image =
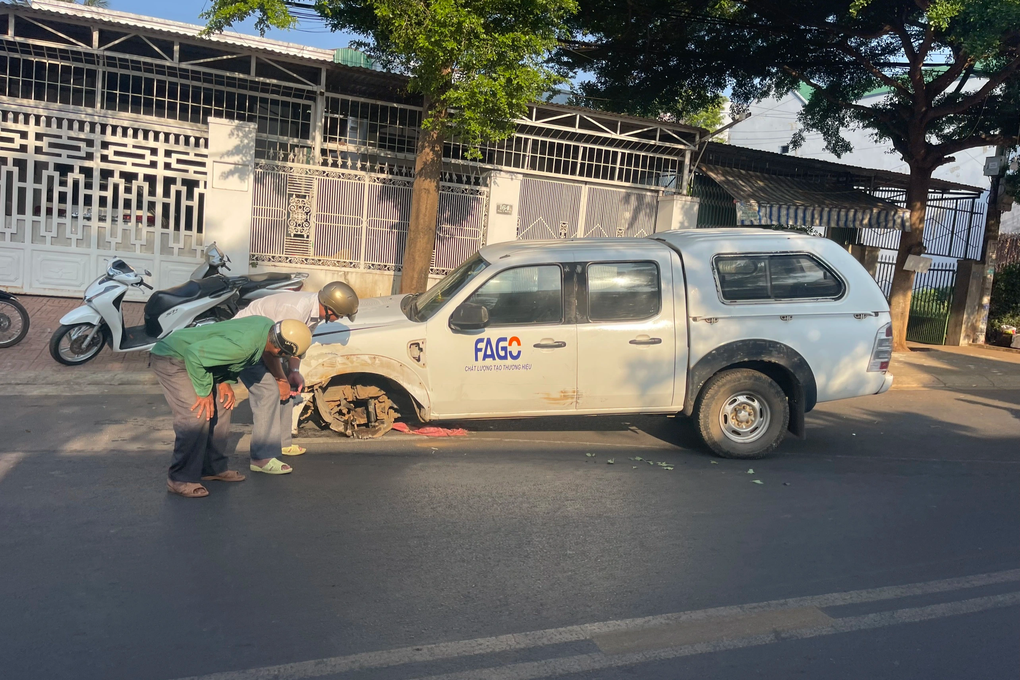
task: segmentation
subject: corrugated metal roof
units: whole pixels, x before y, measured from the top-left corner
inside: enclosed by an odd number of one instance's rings
[[[84,18],[111,25],[115,25],[136,30],[141,29],[216,43],[289,56],[314,61],[333,63],[333,50],[315,48],[269,39],[232,33],[226,33],[201,36],[202,26],[67,2],[36,0],[21,2],[9,0],[0,0],[0,5],[30,8],[38,12],[80,19]]]
[[[710,165],[701,167],[702,171],[733,196],[737,205],[738,224],[760,224],[818,226],[854,228],[903,228],[909,223],[909,212],[891,203],[857,190],[829,183],[801,178],[784,177],[730,168],[722,168]]]

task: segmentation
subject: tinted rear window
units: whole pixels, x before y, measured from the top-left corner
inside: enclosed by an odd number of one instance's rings
[[[718,256],[715,260],[715,272],[720,292],[725,301],[734,302],[767,300],[834,299],[841,297],[846,289],[843,282],[831,269],[810,254],[792,254],[750,255],[730,255]]]

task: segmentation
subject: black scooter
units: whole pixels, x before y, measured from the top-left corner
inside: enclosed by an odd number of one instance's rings
[[[24,306],[10,293],[0,290],[0,349],[11,347],[19,343],[27,334],[30,325],[30,321],[28,313]]]

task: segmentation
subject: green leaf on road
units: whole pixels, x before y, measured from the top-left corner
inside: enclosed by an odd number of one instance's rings
[[[607,464],[613,464],[615,463],[615,459],[608,459],[607,462]]]
[[[752,480],[752,484],[753,483],[761,485],[765,483],[764,482],[756,479],[757,480]]]
[[[586,457],[594,457],[594,454],[592,453],[585,453]]]
[[[747,474],[755,474],[754,470],[752,469],[748,469],[747,472]]]
[[[716,461],[710,461],[711,464],[717,465],[720,464]]]

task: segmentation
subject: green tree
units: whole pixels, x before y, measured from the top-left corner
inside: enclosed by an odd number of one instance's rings
[[[573,0],[318,0],[310,7],[334,30],[347,30],[368,39],[362,46],[384,67],[409,76],[409,90],[422,96],[424,116],[418,139],[410,223],[401,279],[401,292],[420,292],[426,288],[435,241],[444,142],[452,138],[471,146],[512,136],[517,118],[562,79],[545,63],[558,38],[566,17],[577,8]],[[297,5],[283,0],[215,0],[203,15],[209,31],[220,31],[235,22],[254,16],[258,29],[294,27],[295,21],[288,8]]]
[[[735,102],[747,103],[809,85],[811,94],[799,117],[802,128],[821,132],[829,151],[839,156],[853,149],[842,133],[849,129],[869,129],[876,141],[890,143],[911,170],[906,200],[910,213],[910,231],[902,234],[891,294],[895,349],[906,350],[906,332],[914,274],[903,269],[906,257],[921,247],[930,181],[934,170],[970,148],[1001,144],[1011,147],[1019,144],[1020,0],[635,0],[621,5],[609,0],[583,0],[573,26],[581,37],[560,54],[560,65],[586,68],[595,75],[584,91],[596,101],[622,102],[634,112],[699,110],[711,97],[729,89]],[[884,87],[888,95],[862,103],[863,95]]]

